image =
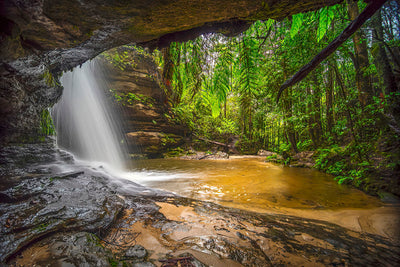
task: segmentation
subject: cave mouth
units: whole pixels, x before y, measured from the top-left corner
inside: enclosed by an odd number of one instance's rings
[[[113,7],[114,3],[109,3],[96,10],[97,2],[90,6],[80,6],[74,1],[55,4],[50,1],[44,1],[32,7],[19,5],[10,0],[1,14],[6,22],[2,55],[5,60],[0,69],[5,74],[1,85],[3,93],[0,99],[0,103],[4,103],[1,108],[0,133],[2,143],[34,140],[39,132],[41,112],[58,101],[62,89],[57,82],[57,77],[64,71],[70,70],[95,57],[103,51],[129,43],[134,43],[152,50],[158,47],[167,47],[173,41],[187,41],[207,32],[215,32],[230,36],[234,36],[248,29],[256,21],[272,18],[282,20],[300,12],[310,11],[343,2],[338,0],[326,1],[274,1],[266,3],[262,1],[242,1],[227,4],[223,1],[200,3],[192,0],[188,7],[186,2],[179,6],[179,1],[172,4],[168,1],[154,1],[150,4],[142,1],[138,3],[127,3],[122,12],[121,6]],[[37,15],[23,27],[18,16],[24,13]],[[168,10],[174,11],[174,22],[169,21]],[[79,18],[82,10],[91,10],[86,17]],[[285,83],[279,93],[289,86]],[[189,16],[195,9],[197,16]],[[373,3],[381,3],[382,1],[367,1]],[[21,38],[11,38],[18,34]],[[20,82],[15,86],[15,78]],[[63,9],[57,9],[60,4]],[[208,5],[207,9],[201,8]],[[36,20],[42,21],[35,24]]]
[[[134,1],[112,2],[96,1],[89,4],[78,1],[58,1],[50,0],[22,3],[17,0],[2,2],[0,16],[2,23],[1,59],[2,63],[0,68],[2,75],[0,102],[0,143],[40,141],[43,136],[39,125],[43,111],[57,102],[61,94],[62,89],[57,80],[63,71],[67,71],[95,57],[103,51],[126,44],[133,43],[153,49],[157,47],[167,47],[171,41],[183,41],[191,39],[205,32],[219,32],[229,36],[235,35],[245,30],[255,21],[268,18],[281,19],[297,13],[313,10],[343,2],[341,0],[317,1],[313,0],[295,1],[228,1],[224,0],[212,1],[207,0],[189,1]]]

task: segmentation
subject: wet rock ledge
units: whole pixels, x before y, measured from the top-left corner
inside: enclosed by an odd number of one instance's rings
[[[348,266],[394,266],[400,263],[400,244],[395,244],[379,236],[354,232],[330,223],[290,216],[252,213],[223,207],[215,204],[193,200],[146,188],[128,181],[118,180],[92,168],[76,165],[70,155],[55,148],[50,139],[41,144],[32,144],[8,146],[0,149],[0,262],[12,266],[58,266],[62,265],[83,266],[160,266],[164,264],[174,264],[178,266],[188,261],[194,266],[270,266],[274,265],[293,266],[309,265]]]

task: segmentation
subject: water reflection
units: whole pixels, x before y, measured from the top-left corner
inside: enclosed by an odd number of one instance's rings
[[[186,197],[215,202],[228,206],[257,211],[269,211],[275,208],[318,209],[365,208],[377,207],[381,205],[380,201],[357,190],[344,185],[339,185],[334,181],[332,176],[310,169],[284,167],[264,162],[262,158],[232,158],[228,160],[201,160],[193,161],[173,159],[160,159],[135,161],[136,170],[135,181],[148,186],[173,192]]]

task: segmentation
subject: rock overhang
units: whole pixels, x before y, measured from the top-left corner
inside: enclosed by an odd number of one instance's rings
[[[138,0],[134,1],[122,0],[116,1],[96,0],[10,0],[3,2],[1,10],[2,31],[1,54],[2,60],[8,61],[32,54],[40,54],[57,49],[71,49],[86,42],[90,42],[93,36],[107,32],[111,26],[115,30],[109,38],[115,39],[115,45],[131,43],[138,43],[149,46],[165,46],[170,41],[191,39],[204,32],[219,32],[229,35],[238,34],[247,28],[252,22],[269,18],[282,19],[293,14],[318,9],[325,6],[339,3],[343,0],[246,0],[238,1],[216,0],[176,0],[172,1],[160,0]],[[112,47],[103,47],[107,49]]]

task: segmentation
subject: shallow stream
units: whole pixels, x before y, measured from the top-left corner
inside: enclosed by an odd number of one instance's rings
[[[239,156],[224,160],[197,160],[163,159],[139,160],[134,162],[134,169],[135,173],[133,180],[143,185],[172,192],[182,196],[217,203],[225,206],[263,213],[275,213],[286,214],[332,222],[353,230],[378,234],[394,239],[398,236],[399,216],[399,206],[382,203],[379,199],[368,195],[347,185],[339,185],[332,176],[312,169],[287,167],[265,162],[263,157]]]
[[[140,183],[154,188],[163,189],[186,197],[215,202],[233,207],[242,208],[250,210],[267,211],[277,208],[326,209],[353,208],[371,208],[383,205],[379,200],[351,187],[337,184],[331,176],[313,169],[297,168],[291,168],[265,162],[263,157],[232,157],[228,160],[197,160],[159,159],[135,161],[135,167],[147,174],[136,181]]]

